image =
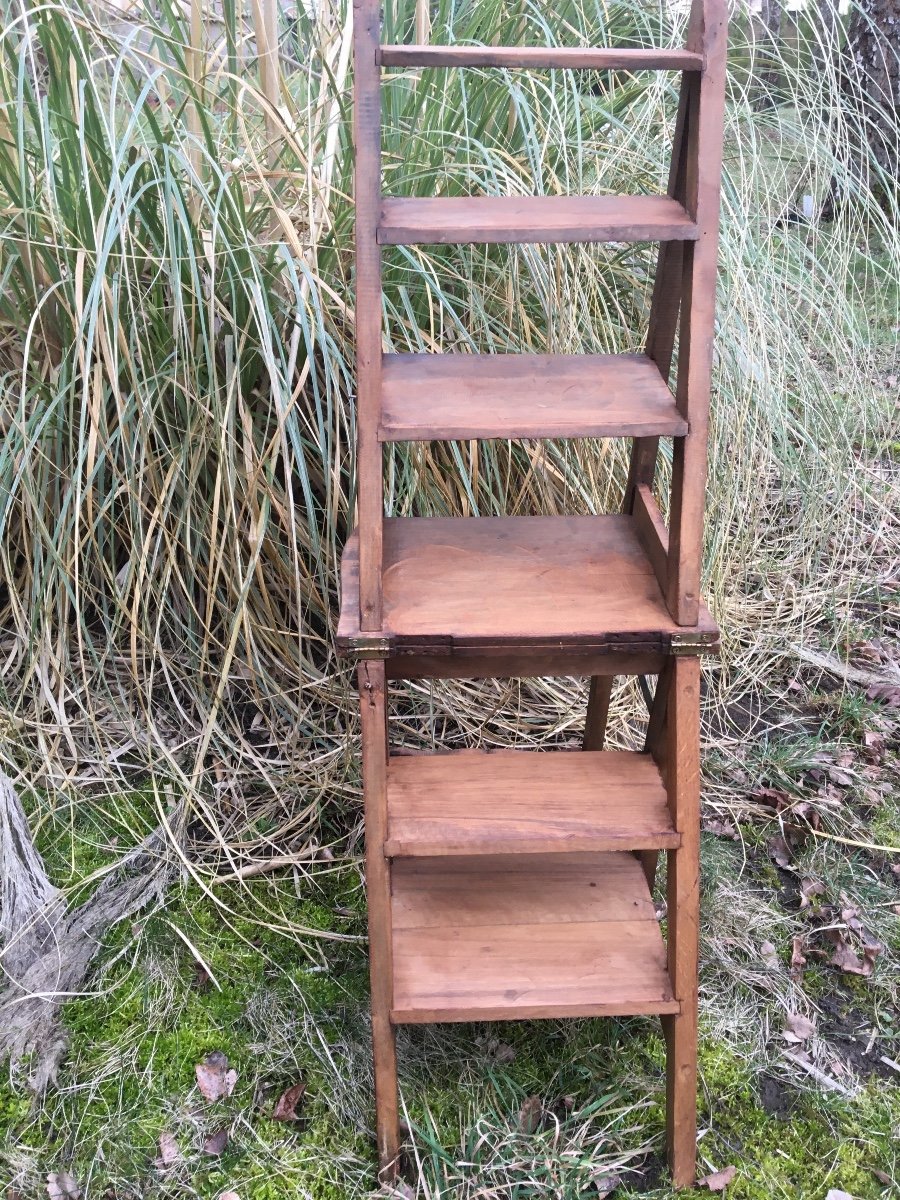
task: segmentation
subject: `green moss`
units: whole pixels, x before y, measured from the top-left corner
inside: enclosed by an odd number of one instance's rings
[[[900,1114],[900,1093],[872,1084],[856,1099],[796,1090],[788,1120],[766,1113],[759,1099],[759,1081],[753,1072],[750,1059],[731,1048],[706,1042],[701,1045],[700,1069],[705,1107],[703,1117],[712,1131],[701,1145],[704,1155],[720,1165],[733,1162],[738,1168],[738,1176],[728,1190],[733,1200],[770,1200],[774,1197],[820,1198],[831,1188],[843,1189],[859,1200],[880,1197],[883,1190],[872,1170],[884,1168],[890,1152],[893,1125]]]

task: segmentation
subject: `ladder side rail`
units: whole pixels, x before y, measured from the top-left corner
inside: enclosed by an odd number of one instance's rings
[[[656,363],[662,377],[668,383],[670,374],[681,299],[683,248],[682,242],[663,242],[659,249],[644,353]],[[693,72],[683,72],[673,141],[667,195],[683,204],[686,200],[685,153],[688,114],[691,106],[691,94],[699,80]],[[659,437],[633,438],[630,462],[623,503],[624,513],[633,513],[636,489],[642,484],[653,488],[659,444]]]
[[[665,778],[672,821],[681,837],[681,846],[668,854],[667,877],[668,969],[673,992],[681,1007],[678,1015],[663,1018],[667,1044],[667,1123],[669,1163],[675,1188],[691,1186],[695,1179],[698,1009],[700,769],[699,758],[700,659],[695,656],[675,658],[665,681],[669,693],[665,723]]]
[[[381,203],[381,136],[380,69],[377,61],[380,32],[380,0],[353,0],[355,196],[355,309],[357,388],[357,510],[360,535],[359,594],[361,631],[380,631],[382,623],[382,577],[384,501],[382,450],[378,435],[381,400],[382,319],[381,251],[376,237]]]
[[[727,40],[727,12],[724,0],[694,0],[688,34],[688,48],[703,51],[706,65],[694,94],[688,118],[686,157],[686,207],[698,226],[699,238],[683,249],[683,274],[675,403],[690,428],[686,436],[674,440],[670,522],[667,604],[674,621],[686,627],[698,623],[707,465],[707,437],[715,314]]]
[[[387,790],[388,740],[385,665],[384,660],[363,660],[358,669],[361,727],[362,771],[364,792],[366,885],[368,908],[372,1035],[375,1080],[376,1132],[380,1171],[379,1178],[386,1181],[397,1177],[400,1147],[395,1032],[391,1017],[393,1002],[393,963],[391,897],[391,866],[385,854],[388,823]]]

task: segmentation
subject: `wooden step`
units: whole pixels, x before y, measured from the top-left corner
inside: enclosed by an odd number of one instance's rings
[[[675,623],[668,612],[652,565],[640,540],[634,517],[616,514],[601,516],[467,518],[390,518],[383,523],[383,627],[376,635],[359,633],[358,533],[349,538],[342,561],[342,604],[337,639],[339,649],[363,654],[374,636],[386,654],[452,655],[519,650],[559,654],[563,650],[607,649],[637,653],[667,653],[678,639],[715,648],[719,630],[702,605],[698,625],[687,630]]]
[[[442,439],[537,438],[682,436],[689,429],[655,363],[644,354],[567,356],[537,355],[403,354],[383,356],[380,440],[387,442]]]
[[[607,195],[603,196],[487,196],[407,198],[383,198],[377,235],[380,245],[500,243],[631,242],[693,240],[698,236],[697,226],[680,203],[670,197],[651,195]]]
[[[391,756],[388,767],[388,832],[385,848],[387,856],[480,855],[677,848],[681,841],[671,822],[665,788],[651,755],[614,751],[584,752],[463,751],[450,753]]]
[[[703,55],[683,49],[562,47],[545,46],[429,45],[390,44],[379,46],[378,59],[382,67],[462,67],[611,70],[639,71],[645,70],[701,71],[703,67]]]
[[[392,867],[393,1020],[400,1022],[464,1021],[679,1012],[667,972],[666,953],[642,867],[633,855],[626,853],[397,859]]]

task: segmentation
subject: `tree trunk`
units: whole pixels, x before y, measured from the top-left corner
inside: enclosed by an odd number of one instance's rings
[[[852,181],[860,181],[888,200],[895,196],[900,168],[900,0],[858,0],[851,17],[841,67],[841,98],[844,108],[859,115],[851,124],[846,153],[847,172]],[[845,188],[835,174],[823,211],[823,218],[829,219]]]

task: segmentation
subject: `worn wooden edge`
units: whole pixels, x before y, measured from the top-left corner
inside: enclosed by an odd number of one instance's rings
[[[608,649],[604,651],[591,651],[545,654],[522,651],[516,654],[490,655],[476,654],[427,655],[395,654],[384,661],[388,680],[425,679],[455,679],[550,677],[574,677],[658,674],[666,658],[662,654],[625,652]]]
[[[574,243],[695,241],[699,235],[699,227],[683,205],[673,202],[672,218],[610,218],[586,212],[585,205],[572,202],[607,198],[579,196],[545,196],[517,197],[481,195],[465,197],[383,197],[377,231],[377,243],[382,246],[429,244],[563,244]],[[480,220],[460,223],[457,212],[478,216]],[[515,212],[504,213],[512,201],[516,207]],[[527,213],[528,201],[540,201]],[[429,208],[434,215],[426,218],[420,214]],[[554,209],[557,217],[555,222],[547,219]],[[636,200],[644,197],[628,196]]]
[[[449,857],[469,857],[507,852],[512,855],[528,854],[607,853],[644,850],[674,850],[680,847],[682,839],[678,831],[661,831],[640,835],[624,832],[620,834],[580,834],[553,841],[548,839],[542,840],[536,835],[530,840],[524,836],[519,836],[502,852],[493,842],[481,850],[470,842],[455,844],[445,838],[422,836],[410,839],[389,834],[384,844],[384,852],[387,858]]]
[[[398,1024],[421,1024],[554,1018],[610,1016],[676,1015],[682,1010],[680,1002],[673,999],[649,1002],[578,1004],[507,1006],[441,1008],[437,1007],[392,1008],[391,1021]]]
[[[377,51],[379,65],[383,67],[495,67],[549,69],[702,71],[704,67],[703,53],[679,48],[619,48],[532,46],[524,47],[509,46],[410,44],[382,44]]]
[[[718,655],[720,651],[720,631],[705,607],[701,609],[702,624],[679,630],[621,634],[611,631],[602,638],[542,641],[466,639],[463,644],[449,636],[402,638],[387,630],[361,631],[359,627],[356,566],[358,536],[355,530],[344,549],[341,564],[341,609],[334,641],[338,655],[352,660],[385,659],[388,679],[510,677],[658,674],[667,655]]]

